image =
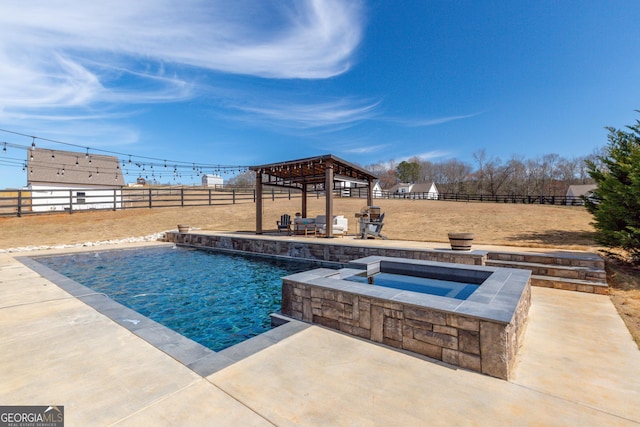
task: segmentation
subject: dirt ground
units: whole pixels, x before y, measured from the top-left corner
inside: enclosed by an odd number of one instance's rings
[[[481,244],[521,247],[595,251],[599,249],[593,240],[592,218],[582,207],[412,200],[375,200],[385,214],[383,234],[394,240],[448,242],[447,232],[474,232],[474,243]],[[0,218],[0,249],[34,246],[83,243],[145,236],[177,228],[177,224],[187,224],[195,228],[216,231],[255,231],[256,206],[252,203],[199,207],[140,209],[116,211],[100,211],[35,215],[20,217]],[[611,298],[637,341],[640,345],[640,271],[608,264]],[[276,222],[284,212],[292,215],[301,210],[300,199],[266,199],[263,208],[263,231],[276,230]],[[336,199],[334,203],[334,213],[348,217],[350,234],[358,232],[355,213],[365,206],[366,201],[355,199]],[[313,198],[308,201],[308,217],[324,214],[325,200]]]

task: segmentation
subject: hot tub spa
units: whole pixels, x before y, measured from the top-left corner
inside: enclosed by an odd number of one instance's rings
[[[295,274],[283,278],[282,295],[282,313],[293,318],[321,325],[376,342],[428,356],[456,366],[504,379],[509,378],[524,331],[530,304],[530,272],[525,270],[444,263],[398,258],[372,256],[352,261],[347,268],[336,270],[321,268]],[[393,287],[383,286],[385,275],[392,275]],[[432,280],[450,282],[444,286]]]

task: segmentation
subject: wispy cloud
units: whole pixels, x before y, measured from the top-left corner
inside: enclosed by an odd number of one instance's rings
[[[311,103],[270,102],[259,105],[234,105],[235,109],[251,115],[251,119],[254,123],[258,121],[263,124],[278,123],[278,125],[294,129],[305,129],[329,127],[338,127],[345,126],[371,118],[375,116],[378,103],[374,102],[368,103],[363,103],[356,100],[340,99],[335,101]]]
[[[389,148],[390,144],[379,144],[375,145],[362,146],[351,148],[343,149],[342,152],[352,154],[373,154],[384,150]]]
[[[391,118],[387,118],[387,121],[408,127],[424,127],[437,125],[454,121],[466,119],[474,117],[482,114],[482,112],[479,112],[466,115],[449,116],[436,118],[418,119]]]
[[[349,70],[355,49],[360,44],[363,21],[360,3],[329,0],[258,2],[251,0],[224,1],[220,0],[112,0],[108,2],[79,2],[71,0],[33,0],[27,7],[23,1],[5,0],[0,5],[0,81],[12,83],[0,85],[0,119],[12,113],[40,113],[44,110],[124,106],[132,104],[179,101],[194,96],[194,70],[280,79],[318,79],[331,77]],[[343,110],[331,116],[330,109],[319,106],[313,111],[298,110],[300,122],[312,123],[318,117],[326,122],[347,120],[364,112]],[[268,117],[270,107],[257,107],[255,111]]]
[[[399,161],[407,161],[411,159],[417,158],[424,161],[446,157],[451,155],[451,152],[440,150],[433,150],[428,152],[418,153],[401,157],[396,160]]]

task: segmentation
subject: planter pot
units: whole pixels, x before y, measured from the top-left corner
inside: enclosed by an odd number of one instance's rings
[[[474,237],[473,233],[448,233],[449,241],[450,239],[451,249],[454,250],[467,251],[471,250],[472,242]]]
[[[190,228],[189,225],[178,225],[178,229],[179,233],[184,233],[188,232]]]

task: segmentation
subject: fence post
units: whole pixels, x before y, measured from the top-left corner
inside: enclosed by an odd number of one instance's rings
[[[73,212],[73,191],[71,190],[69,190],[69,213],[72,214]]]
[[[180,189],[181,199],[181,207],[184,207],[184,188],[182,188]]]
[[[236,196],[235,187],[232,191],[232,203],[235,204],[236,202]]]
[[[149,200],[148,201],[148,205],[151,210],[152,206],[152,190],[153,189],[149,188],[148,195]]]
[[[271,193],[272,197],[272,201],[275,201],[275,191],[273,188]]]
[[[253,202],[256,203],[256,189],[253,189]]]
[[[17,216],[20,217],[22,216],[22,191],[18,191],[17,210]]]
[[[209,204],[211,207],[212,203],[212,191],[210,188],[208,191],[209,200]]]

